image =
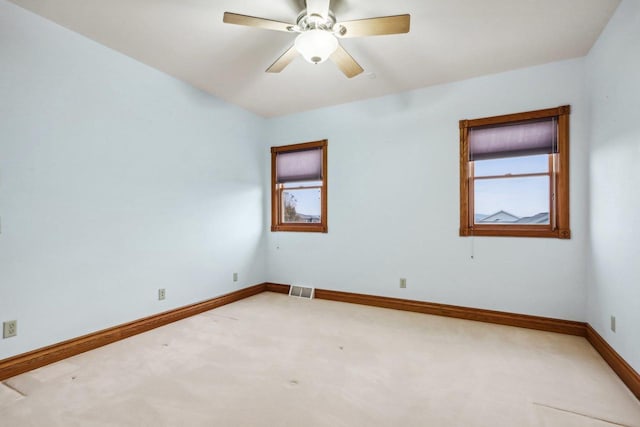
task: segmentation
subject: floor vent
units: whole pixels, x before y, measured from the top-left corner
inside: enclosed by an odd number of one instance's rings
[[[308,299],[313,299],[314,295],[314,288],[310,287],[305,287],[301,286],[291,285],[290,288],[289,295],[292,296]]]

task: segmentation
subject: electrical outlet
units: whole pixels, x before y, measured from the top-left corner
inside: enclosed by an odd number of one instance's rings
[[[615,334],[616,330],[616,318],[615,316],[611,316],[610,319],[610,327],[611,329]]]
[[[237,282],[238,280],[238,274],[239,273],[235,272],[233,274],[233,282]]]
[[[10,320],[12,321],[7,321],[3,322],[3,338],[8,338],[13,337],[17,335],[17,320]]]
[[[400,288],[406,288],[407,286],[407,279],[405,278],[400,278]]]
[[[166,290],[163,288],[162,288],[158,290],[158,300],[164,300],[166,297]]]

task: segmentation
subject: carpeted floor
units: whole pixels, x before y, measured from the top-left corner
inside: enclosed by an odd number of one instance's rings
[[[305,426],[402,426],[573,427],[640,426],[640,404],[584,338],[482,323],[319,300],[302,300],[275,293],[264,293],[13,378],[0,385],[0,427],[41,426]]]

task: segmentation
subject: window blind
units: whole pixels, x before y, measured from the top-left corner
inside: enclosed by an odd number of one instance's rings
[[[557,121],[555,117],[496,126],[470,127],[468,136],[469,146],[469,161],[533,155],[557,153]]]
[[[276,158],[276,182],[281,183],[301,181],[311,181],[322,180],[322,148],[308,150],[296,151],[277,153]]]

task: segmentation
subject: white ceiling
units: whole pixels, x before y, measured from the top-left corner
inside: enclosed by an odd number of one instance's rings
[[[586,55],[618,5],[619,0],[333,0],[331,6],[339,21],[411,13],[411,29],[409,34],[344,39],[340,42],[366,70],[359,76],[348,80],[331,61],[317,65],[309,64],[299,57],[280,74],[268,74],[263,71],[294,42],[295,35],[222,23],[223,12],[227,11],[294,23],[304,0],[9,0],[23,7],[218,97],[266,117],[276,116],[448,82]]]

